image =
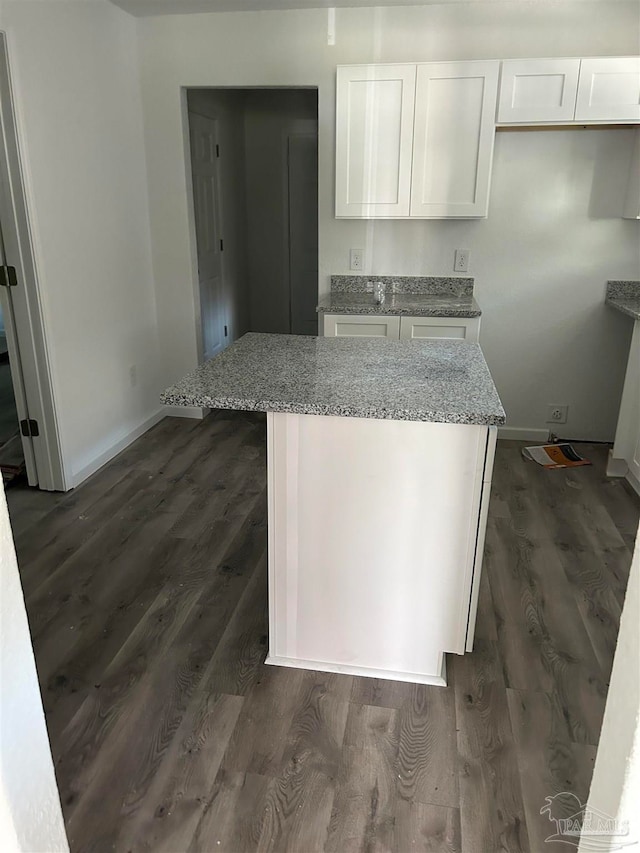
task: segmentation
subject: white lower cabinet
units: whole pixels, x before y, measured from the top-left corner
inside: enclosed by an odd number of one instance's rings
[[[483,544],[497,427],[268,412],[267,417],[268,443],[269,567],[269,654],[265,663],[438,685],[446,684],[445,653],[463,654],[472,648],[482,562]]]
[[[469,342],[478,342],[479,338],[480,318],[432,317],[404,317],[400,318],[400,340],[448,339],[454,339],[465,340]]]
[[[480,317],[469,318],[447,317],[422,317],[383,315],[347,315],[325,314],[321,324],[321,332],[326,337],[382,337],[398,340],[456,339],[471,342],[479,342]]]
[[[400,335],[400,320],[399,316],[357,315],[344,315],[324,314],[324,336],[331,337],[378,337],[398,339]]]

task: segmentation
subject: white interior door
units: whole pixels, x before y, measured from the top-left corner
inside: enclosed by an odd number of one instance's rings
[[[317,333],[317,322],[316,307],[318,299],[318,150],[317,123],[311,122],[313,126],[308,132],[293,132],[288,135],[288,239],[291,329],[292,334],[304,334],[313,335]]]
[[[195,228],[196,234],[203,358],[208,360],[223,349],[227,342],[223,273],[222,207],[220,193],[218,129],[218,121],[189,111]]]

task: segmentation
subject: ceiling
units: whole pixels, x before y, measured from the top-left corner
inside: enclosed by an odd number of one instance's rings
[[[429,5],[444,5],[464,3],[475,4],[493,2],[493,0],[110,0],[117,5],[135,16],[145,16],[169,14],[184,14],[208,12],[232,12],[304,9],[334,7],[355,7]],[[628,0],[578,0],[578,2],[628,2]],[[531,2],[531,0],[502,0],[502,2]]]

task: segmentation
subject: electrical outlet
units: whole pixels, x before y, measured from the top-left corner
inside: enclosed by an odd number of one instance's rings
[[[549,404],[548,407],[547,418],[547,422],[554,423],[563,424],[567,422],[568,412],[568,404],[557,404],[559,405]]]
[[[359,271],[363,269],[363,253],[362,249],[352,248],[350,251],[350,269],[355,271]]]
[[[455,249],[454,271],[459,272],[468,272],[470,251],[467,249]]]
[[[137,384],[137,365],[131,365],[129,369],[129,378],[131,387],[135,387]]]

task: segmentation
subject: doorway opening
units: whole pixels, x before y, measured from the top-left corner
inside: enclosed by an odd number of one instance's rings
[[[209,359],[247,331],[317,335],[318,257],[318,91],[314,88],[195,88],[186,90],[191,164],[192,232],[198,275],[196,322],[201,360]]]

